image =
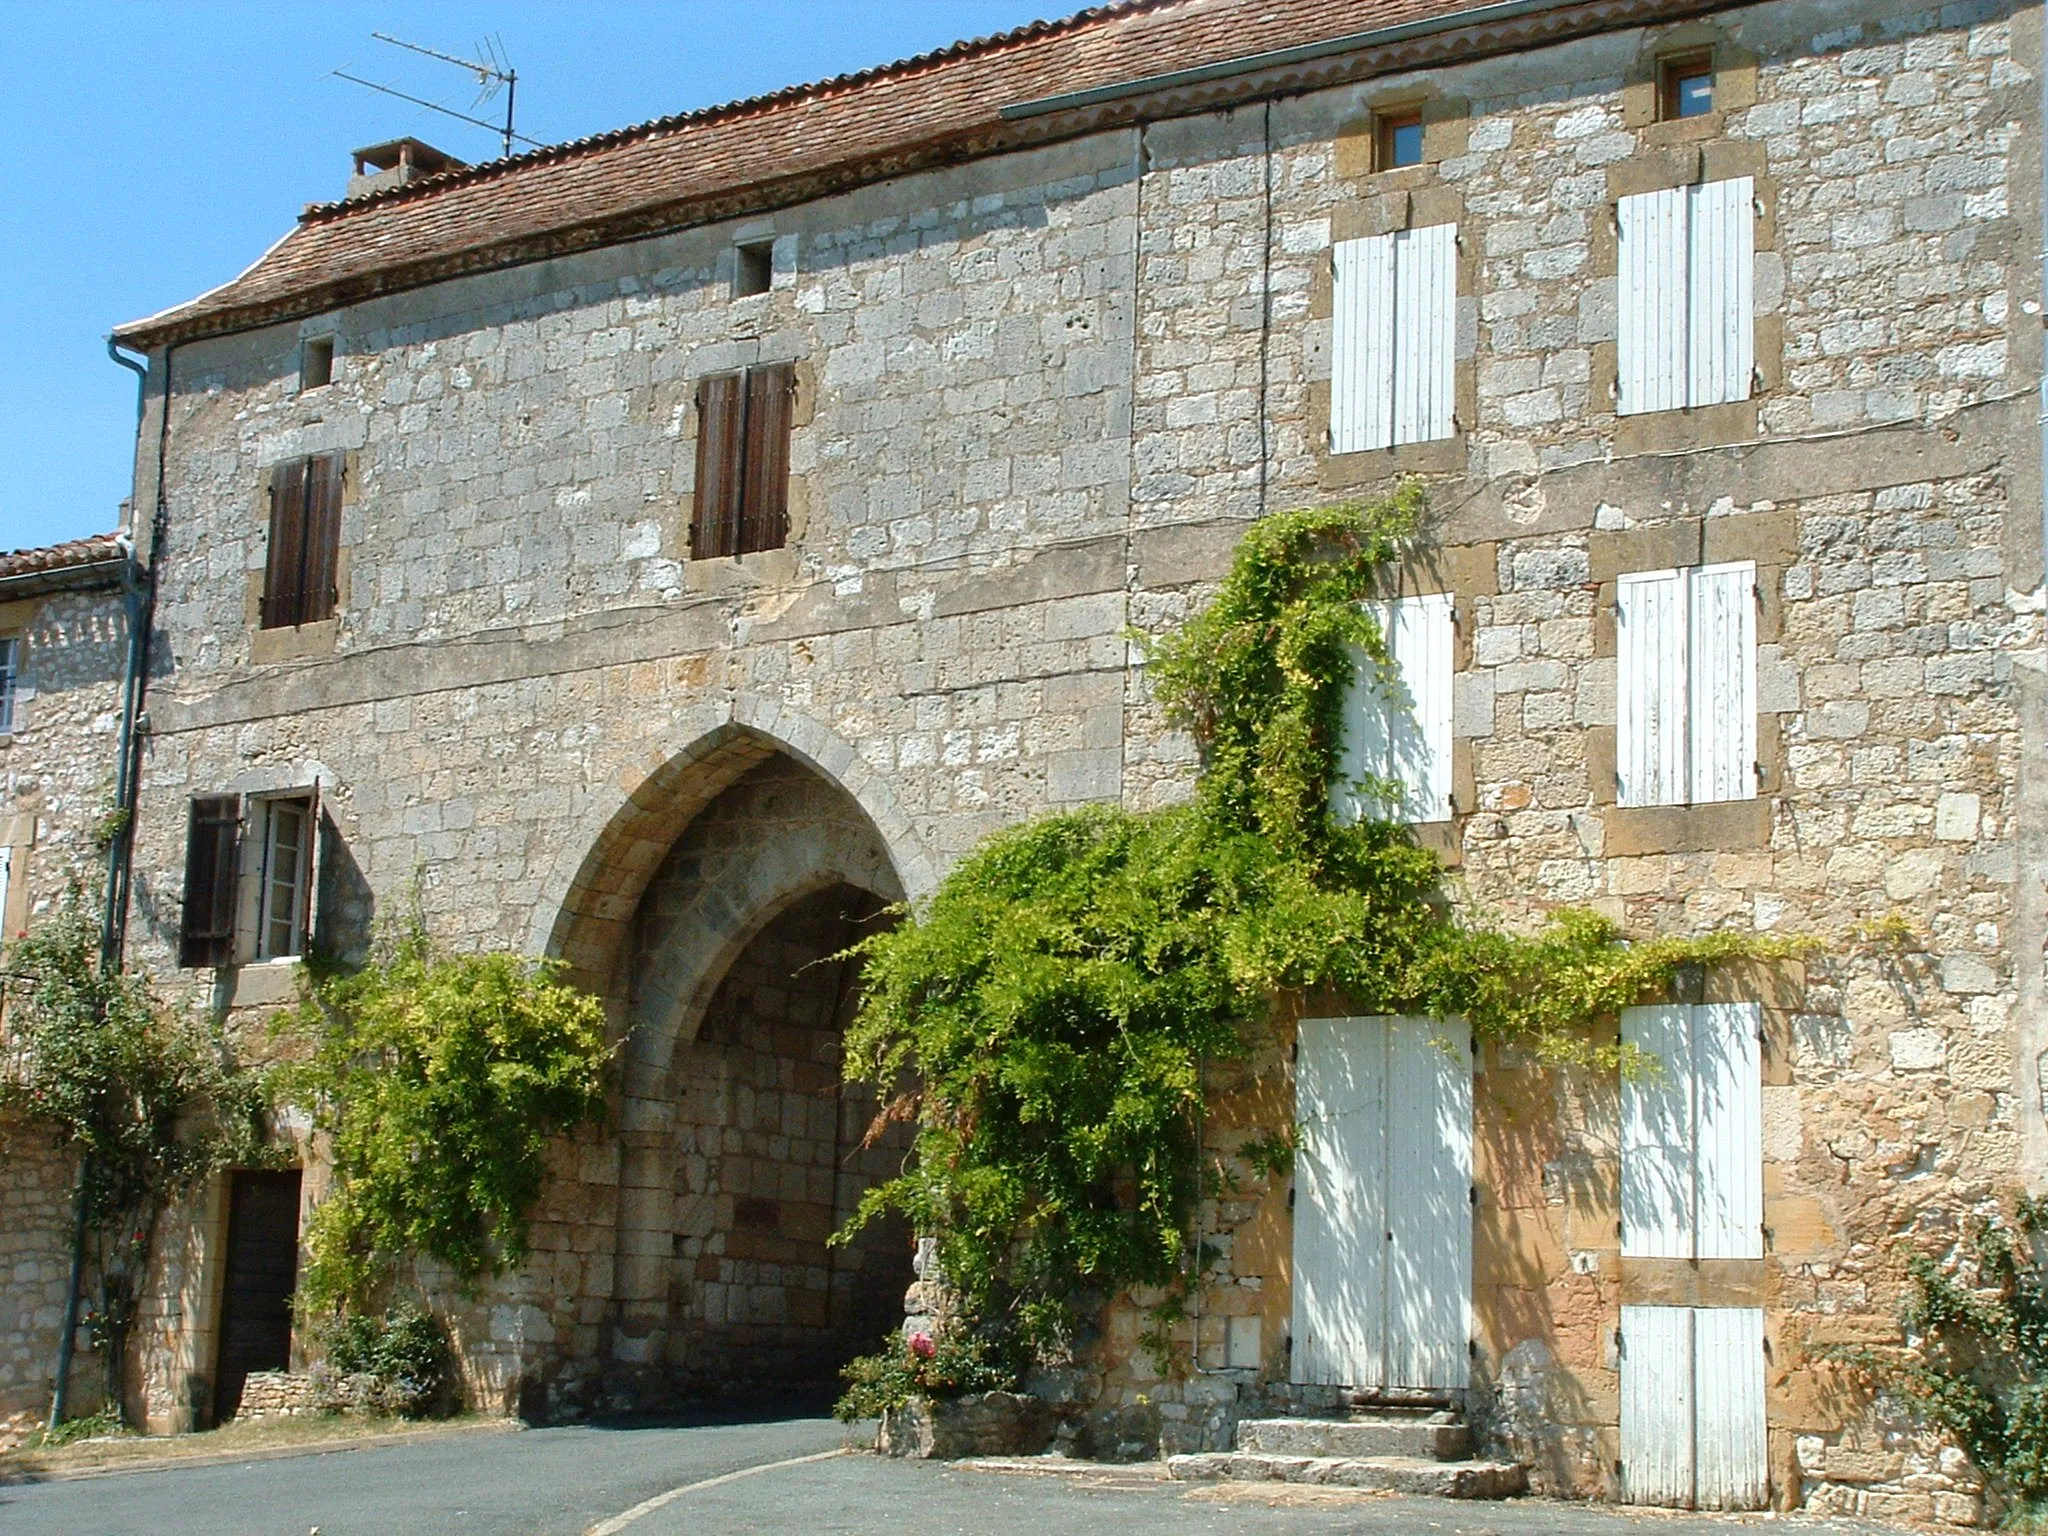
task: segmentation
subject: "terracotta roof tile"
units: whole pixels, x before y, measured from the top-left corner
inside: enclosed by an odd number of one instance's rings
[[[118,559],[122,555],[115,533],[108,533],[40,547],[0,552],[0,580],[60,572]]]
[[[1477,9],[1474,0],[1132,0],[948,48],[893,65],[669,118],[436,176],[357,201],[310,206],[292,232],[239,277],[191,302],[116,331],[122,342],[141,347],[271,323],[466,271],[501,266],[790,202],[839,185],[1060,136],[1087,124],[1003,120],[1004,106]],[[1710,8],[1716,0],[1585,0],[1564,17],[1524,24],[1555,31],[1584,31]]]

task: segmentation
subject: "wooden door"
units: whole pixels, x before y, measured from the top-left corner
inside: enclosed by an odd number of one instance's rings
[[[1415,1018],[1303,1020],[1297,1062],[1297,1114],[1300,1130],[1295,1207],[1293,1377],[1296,1382],[1368,1388],[1453,1389],[1468,1385],[1471,1277],[1471,1081],[1469,1033],[1462,1024]]]
[[[301,1172],[243,1171],[231,1174],[230,1207],[214,1403],[215,1423],[226,1423],[237,1411],[245,1381],[250,1372],[288,1368],[292,1326],[291,1307],[298,1257]]]
[[[1731,1510],[1762,1509],[1769,1497],[1768,1453],[1765,1409],[1764,1324],[1762,1309],[1625,1305],[1622,1309],[1620,1434],[1623,1495],[1629,1503]]]

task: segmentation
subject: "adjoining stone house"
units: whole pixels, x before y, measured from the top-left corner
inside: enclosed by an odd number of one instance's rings
[[[86,902],[97,905],[104,885],[103,823],[113,803],[118,731],[129,646],[123,592],[127,553],[113,534],[0,554],[0,974],[7,944],[78,889]],[[0,1432],[16,1417],[46,1412],[59,1339],[69,1261],[74,1163],[38,1128],[0,1118]],[[83,1352],[77,1357],[75,1403],[83,1410],[98,1402],[105,1362]],[[4,1029],[6,979],[0,975],[0,1029]]]
[[[240,278],[116,334],[150,359],[134,504],[167,512],[131,952],[193,995],[253,1014],[279,1001],[308,942],[347,951],[412,888],[442,938],[561,955],[606,1000],[626,1041],[615,1129],[565,1150],[529,1266],[458,1316],[473,1387],[486,1400],[563,1413],[774,1376],[827,1375],[906,1277],[897,1247],[832,1258],[817,1239],[875,1171],[845,1153],[860,1105],[834,1102],[830,1050],[852,983],[819,957],[880,903],[918,899],[985,833],[1051,807],[1185,795],[1192,749],[1163,726],[1124,635],[1181,618],[1258,514],[1427,476],[1433,541],[1391,592],[1412,701],[1361,703],[1462,895],[1516,923],[1582,903],[1645,933],[1732,926],[1829,935],[1899,908],[1926,936],[1905,963],[1838,944],[1811,966],[1708,977],[1694,994],[1620,1024],[1673,1067],[1663,1095],[1478,1052],[1469,1075],[1427,1044],[1456,1025],[1288,1019],[1217,1098],[1218,1143],[1308,1120],[1296,1178],[1204,1212],[1222,1261],[1182,1339],[1193,1374],[1160,1380],[1119,1312],[1092,1362],[1102,1404],[1162,1403],[1170,1446],[1221,1445],[1249,1406],[1359,1390],[1442,1393],[1558,1492],[1973,1515],[1957,1468],[1829,1388],[1811,1352],[1892,1329],[1897,1237],[1939,1243],[1964,1213],[2042,1177],[2041,860],[2040,7],[1860,0],[1717,3],[1158,0],[1086,13],[872,72],[321,204]],[[173,1253],[141,1352],[149,1421],[188,1424],[214,1412],[231,1185]],[[1443,1241],[1345,1254],[1392,1162]],[[1699,1441],[1726,1453],[1658,1461],[1656,1446]],[[1336,1071],[1393,1095],[1330,1098]]]

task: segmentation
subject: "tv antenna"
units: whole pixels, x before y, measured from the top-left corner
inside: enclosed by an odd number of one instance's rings
[[[478,48],[486,56],[483,61],[461,58],[381,33],[372,32],[373,39],[475,73],[480,90],[469,114],[336,69],[332,72],[336,77],[499,134],[503,142],[503,154],[512,155],[514,142],[538,148],[544,145],[515,131],[516,73],[505,56],[501,40],[485,39]],[[473,115],[473,110],[489,102],[503,88],[506,111],[502,125]]]

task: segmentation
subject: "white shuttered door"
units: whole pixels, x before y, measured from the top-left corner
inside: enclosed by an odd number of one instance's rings
[[[1453,1388],[1468,1385],[1471,1276],[1471,1078],[1469,1033],[1463,1025],[1409,1017],[1303,1021],[1296,1064],[1297,1112],[1300,1128],[1294,1225],[1293,1378],[1296,1382],[1364,1387]]]
[[[1620,1429],[1623,1497],[1629,1503],[1683,1507],[1691,1503],[1694,1483],[1694,1358],[1692,1310],[1681,1307],[1626,1305],[1622,1307],[1620,1375]]]
[[[1689,787],[1685,753],[1688,697],[1688,589],[1684,571],[1627,573],[1618,578],[1616,601],[1617,676],[1617,798],[1623,807],[1683,803]]]
[[[1756,571],[1753,563],[1743,562],[1691,569],[1688,616],[1690,801],[1704,803],[1754,798],[1756,791],[1756,711],[1755,688]]]
[[[1333,247],[1333,310],[1330,450],[1337,454],[1367,451],[1391,446],[1394,411],[1395,344],[1395,265],[1392,235],[1337,242]]]
[[[1293,1380],[1307,1384],[1354,1385],[1375,1381],[1380,1372],[1384,1329],[1386,1054],[1385,1031],[1371,1020],[1307,1019],[1300,1026],[1296,1065],[1298,1142],[1294,1221]]]
[[[1403,1017],[1389,1020],[1388,1229],[1385,1384],[1403,1388],[1464,1388],[1469,1378],[1472,1208],[1471,1122],[1472,1074],[1471,1036],[1465,1022]]]
[[[1620,198],[1618,204],[1617,378],[1619,415],[1679,409],[1687,404],[1688,244],[1687,189],[1678,188]]]
[[[1364,452],[1450,436],[1454,430],[1456,306],[1456,226],[1438,225],[1338,243],[1333,247],[1333,313],[1330,445],[1332,453]]]
[[[1686,188],[1689,215],[1688,272],[1687,405],[1699,407],[1749,398],[1754,368],[1754,184],[1751,177],[1739,177]]]
[[[1753,1259],[1763,1257],[1763,1223],[1760,1008],[1755,1003],[1705,1004],[1692,1009],[1691,1031],[1694,1127],[1691,1138],[1696,1158],[1695,1252],[1698,1259]]]

